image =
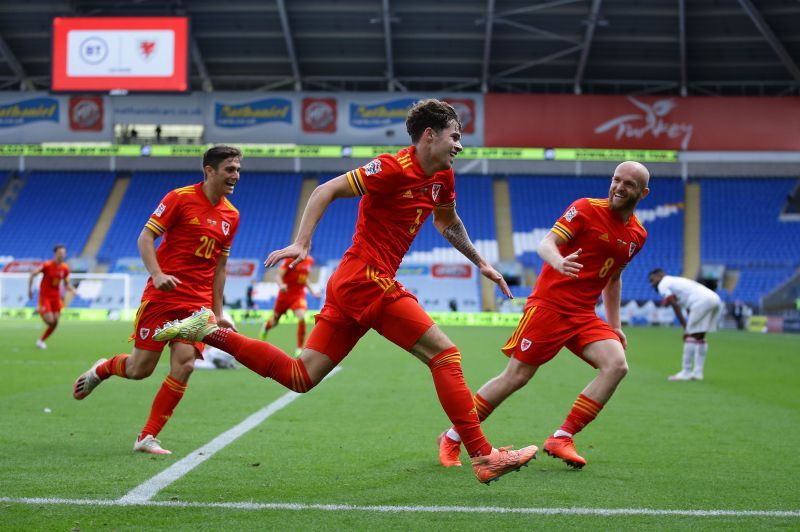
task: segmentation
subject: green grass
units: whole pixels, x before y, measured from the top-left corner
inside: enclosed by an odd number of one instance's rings
[[[428,370],[415,359],[371,332],[344,362],[341,371],[158,493],[154,501],[193,503],[236,502],[362,505],[536,508],[641,508],[676,510],[799,510],[796,443],[800,437],[800,336],[723,332],[711,335],[705,382],[671,383],[664,378],[678,369],[681,349],[679,330],[630,328],[629,375],[597,421],[575,439],[589,465],[577,472],[543,454],[532,466],[487,487],[476,482],[470,468],[444,469],[437,465],[435,438],[449,424],[438,404]],[[154,394],[167,372],[166,355],[150,380],[136,382],[112,378],[81,403],[71,398],[72,381],[97,358],[129,351],[130,323],[63,322],[43,352],[32,347],[42,327],[38,321],[0,321],[0,395],[4,406],[0,421],[0,497],[114,500],[286,393],[283,388],[248,371],[196,371],[183,401],[159,438],[175,454],[161,458],[131,452],[132,441],[146,419]],[[800,517],[456,513],[243,509],[210,507],[96,506],[67,504],[0,502],[0,529],[443,529],[743,529],[799,528]],[[591,367],[564,351],[483,423],[486,434],[495,445],[539,445],[561,422],[578,393],[595,374]],[[445,330],[462,349],[465,374],[473,391],[502,370],[507,360],[498,350],[511,331],[499,328],[450,328]],[[294,325],[279,325],[270,338],[286,350],[293,348]],[[256,325],[244,325],[243,332],[255,337]]]

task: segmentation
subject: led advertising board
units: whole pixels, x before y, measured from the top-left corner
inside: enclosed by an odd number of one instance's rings
[[[182,17],[55,17],[53,23],[52,90],[58,92],[81,91],[148,92],[184,92],[189,90],[188,69],[188,18]]]

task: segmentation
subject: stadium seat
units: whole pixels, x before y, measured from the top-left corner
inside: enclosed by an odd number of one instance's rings
[[[18,258],[51,258],[54,244],[61,243],[65,245],[70,256],[80,255],[96,223],[114,183],[114,174],[110,172],[48,172],[34,171],[28,175],[25,184],[0,227],[0,241],[2,245],[2,254],[12,255]]]
[[[761,297],[789,278],[800,264],[800,222],[780,220],[779,216],[787,198],[797,184],[797,180],[793,178],[776,178],[755,177],[751,178],[706,178],[701,180],[701,254],[703,263],[724,264],[727,268],[741,271],[739,281],[728,297],[729,302],[737,299],[757,305]]]

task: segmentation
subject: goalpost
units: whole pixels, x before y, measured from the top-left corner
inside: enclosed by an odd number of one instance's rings
[[[65,307],[62,312],[73,312],[79,317],[95,318],[112,320],[131,319],[131,275],[122,273],[70,273],[70,282],[76,289],[76,295],[65,294]],[[28,298],[28,285],[29,273],[10,273],[0,272],[0,316],[26,316],[36,308],[41,274],[33,279],[33,299]]]

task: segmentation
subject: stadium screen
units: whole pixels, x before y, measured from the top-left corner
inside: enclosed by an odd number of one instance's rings
[[[53,50],[51,91],[129,91],[184,92],[188,90],[188,21],[186,17],[55,17],[53,23]]]

